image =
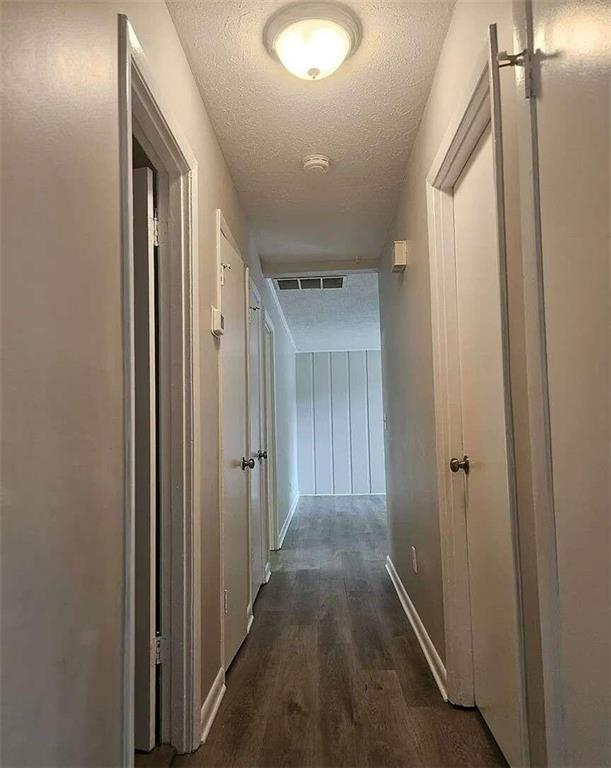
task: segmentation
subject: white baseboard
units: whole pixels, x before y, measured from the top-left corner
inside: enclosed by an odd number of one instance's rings
[[[303,497],[324,497],[339,496],[344,497],[355,496],[359,497],[364,496],[386,496],[386,493],[376,493],[372,492],[370,493],[346,493],[322,494],[301,493],[300,496]]]
[[[272,574],[271,567],[271,563],[268,561],[266,564],[265,568],[264,583],[268,583],[270,579]]]
[[[221,667],[203,704],[201,710],[200,720],[201,724],[201,743],[205,742],[213,723],[226,690],[225,679],[225,669]]]
[[[406,590],[389,555],[386,559],[386,568],[392,581],[402,606],[415,633],[444,701],[448,701],[447,688],[447,675],[445,667],[419,615]]]
[[[247,628],[247,634],[249,634],[254,620],[254,615],[251,609],[248,611]]]
[[[300,498],[299,494],[295,496],[288,513],[285,521],[279,533],[278,540],[278,550],[282,547],[285,537],[287,533],[296,509]]]

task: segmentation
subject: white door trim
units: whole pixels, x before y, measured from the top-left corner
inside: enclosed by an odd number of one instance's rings
[[[200,507],[201,448],[199,430],[200,387],[199,376],[199,309],[194,286],[198,286],[197,161],[156,84],[152,69],[127,16],[119,14],[119,89],[122,251],[123,285],[124,406],[125,410],[124,538],[123,701],[122,766],[132,766],[134,757],[133,731],[134,683],[134,349],[133,316],[132,167],[132,133],[136,126],[160,162],[160,209],[166,224],[160,230],[160,363],[167,372],[167,381],[161,380],[161,401],[165,414],[159,427],[162,456],[161,496],[162,540],[168,543],[161,555],[162,581],[162,621],[169,632],[168,659],[162,666],[162,740],[171,743],[180,752],[190,752],[199,745],[201,692],[201,606],[200,515],[195,513]]]
[[[444,599],[444,614],[448,697],[454,704],[474,705],[473,653],[466,518],[466,502],[463,485],[452,481],[452,475],[448,470],[448,460],[462,448],[462,422],[460,400],[450,383],[459,380],[458,327],[453,207],[453,187],[487,125],[493,124],[498,105],[492,102],[493,82],[499,73],[489,66],[489,53],[487,49],[480,55],[468,88],[441,144],[427,178],[427,204],[428,208],[437,453],[437,472]],[[499,266],[501,277],[501,325],[504,367],[503,374],[505,386],[508,471],[511,500],[513,546],[517,579],[516,587],[518,606],[521,606],[520,570],[515,497],[515,460],[513,452],[513,426],[511,416],[511,382],[509,368],[509,342],[504,289],[506,277],[504,231],[500,221]],[[520,662],[522,673],[522,701],[526,701],[524,679],[523,625],[520,612],[519,625]],[[523,752],[527,756],[526,731],[526,712],[522,711]],[[493,135],[494,152],[501,152]],[[501,219],[503,203],[497,200]],[[495,168],[500,160],[497,153]]]
[[[268,538],[269,550],[276,550],[280,548],[278,525],[277,490],[277,469],[276,446],[277,442],[276,425],[276,334],[274,325],[269,314],[264,307],[264,337],[266,329],[270,332],[271,340],[271,358],[269,362],[271,371],[270,392],[269,402],[267,402],[267,388],[265,392],[265,406],[267,443],[265,447],[268,452],[267,488],[268,508]],[[264,340],[264,364],[265,374],[267,373],[265,347],[265,338]],[[268,564],[270,556],[268,551]]]

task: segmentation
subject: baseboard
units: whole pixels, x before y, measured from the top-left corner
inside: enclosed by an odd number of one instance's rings
[[[264,583],[268,583],[271,577],[272,572],[271,569],[271,563],[268,561],[266,564],[265,568]]]
[[[201,741],[203,744],[206,740],[217,713],[226,690],[225,679],[225,670],[221,666],[211,688],[202,706],[200,718],[201,726]]]
[[[300,498],[300,494],[297,494],[294,499],[292,503],[288,513],[285,521],[279,533],[278,540],[278,550],[282,547],[284,540],[289,528],[296,509]]]
[[[301,493],[299,497],[326,497],[339,496],[344,497],[355,496],[359,497],[366,496],[386,496],[386,493],[373,493],[346,493],[324,494],[319,494]]]
[[[251,607],[249,604],[247,612],[247,634],[249,634],[254,620],[254,615]]]
[[[406,590],[389,555],[386,559],[386,568],[392,581],[402,606],[415,633],[444,701],[448,701],[447,688],[447,675],[445,667],[419,615]]]

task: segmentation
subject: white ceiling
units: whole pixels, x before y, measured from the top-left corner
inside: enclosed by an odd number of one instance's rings
[[[363,38],[359,49],[332,77],[316,82],[301,81],[287,72],[267,54],[261,38],[266,19],[286,0],[166,0],[183,43],[240,196],[254,230],[260,255],[267,260],[302,262],[311,259],[378,258],[394,212],[409,153],[428,93],[433,72],[449,21],[453,0],[352,0],[349,4],[362,20]],[[303,156],[317,151],[331,156],[332,164],[327,176],[307,176],[300,167]]]
[[[317,289],[277,291],[281,306],[290,328],[298,351],[320,351],[370,349],[380,349],[380,336],[378,286],[378,275],[374,273],[347,274],[343,289]]]

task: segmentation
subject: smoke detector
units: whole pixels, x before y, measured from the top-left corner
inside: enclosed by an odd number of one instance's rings
[[[303,169],[306,173],[315,174],[326,174],[330,165],[330,157],[319,153],[306,156],[303,160]]]

